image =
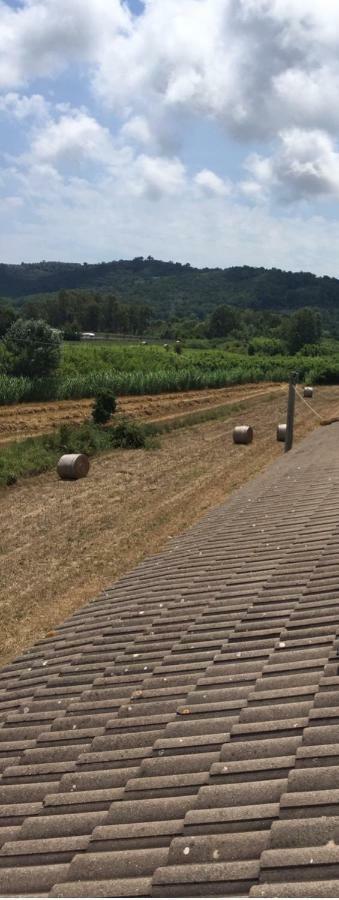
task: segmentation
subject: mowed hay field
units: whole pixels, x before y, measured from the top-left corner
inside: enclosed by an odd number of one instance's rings
[[[0,492],[1,563],[0,568],[1,664],[51,630],[68,615],[107,586],[146,556],[158,552],[170,537],[178,534],[198,520],[211,507],[224,501],[229,493],[252,477],[283,452],[283,445],[276,442],[276,422],[285,421],[286,390],[270,390],[267,385],[260,386],[263,392],[242,401],[241,411],[225,420],[209,421],[162,435],[160,449],[116,451],[92,459],[89,478],[76,482],[61,482],[53,472],[26,480]],[[319,414],[333,416],[339,409],[339,387],[316,388],[313,403]],[[297,441],[318,425],[318,420],[301,400],[297,400],[295,437]],[[253,424],[256,432],[252,446],[233,446],[231,431],[235,423]],[[228,391],[230,402],[237,401],[237,388]]]
[[[266,383],[241,385],[231,388],[225,388],[136,396],[118,397],[118,412],[131,418],[148,421],[170,418],[180,414],[184,414],[229,403],[234,403],[272,391],[281,391],[281,384]],[[41,403],[24,403],[13,405],[0,406],[0,446],[18,440],[50,432],[64,424],[79,425],[90,416],[93,403],[93,398],[63,401],[52,401]]]

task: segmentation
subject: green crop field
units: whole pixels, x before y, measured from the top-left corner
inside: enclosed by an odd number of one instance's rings
[[[136,394],[153,394],[172,391],[196,390],[263,381],[285,381],[292,370],[299,371],[299,380],[314,383],[339,383],[339,353],[324,347],[325,352],[320,356],[305,356],[298,354],[293,357],[278,355],[273,356],[261,355],[250,356],[246,353],[230,352],[219,349],[182,349],[182,353],[176,353],[173,349],[155,345],[129,344],[103,341],[96,343],[65,343],[63,347],[61,369],[53,379],[37,381],[0,374],[0,405],[28,401],[44,401],[56,399],[77,399],[94,396],[98,390],[108,386],[112,387],[117,395]]]

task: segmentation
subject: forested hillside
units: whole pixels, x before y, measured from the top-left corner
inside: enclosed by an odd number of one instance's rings
[[[339,279],[325,277],[317,277],[309,273],[284,272],[278,269],[253,268],[248,266],[227,268],[199,269],[186,265],[140,257],[135,259],[89,265],[49,262],[15,265],[0,264],[0,297],[21,302],[24,297],[54,293],[64,289],[97,292],[111,292],[119,299],[135,303],[147,303],[156,317],[163,319],[193,315],[203,320],[219,304],[235,305],[242,308],[286,312],[307,306],[332,311],[339,311]]]

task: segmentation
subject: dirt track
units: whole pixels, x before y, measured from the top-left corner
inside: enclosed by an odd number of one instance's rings
[[[118,402],[118,409],[123,414],[149,420],[169,417],[174,415],[229,402],[236,402],[245,398],[281,390],[281,384],[253,384],[231,388],[141,396],[121,397]],[[93,400],[85,400],[13,405],[0,407],[0,444],[4,444],[38,434],[49,432],[63,424],[79,424],[90,415]]]
[[[54,627],[73,611],[131,568],[145,556],[158,552],[170,537],[179,533],[199,519],[208,508],[223,501],[229,493],[263,468],[284,450],[275,440],[275,423],[285,420],[286,396],[272,391],[269,395],[255,397],[254,389],[241,412],[225,421],[212,421],[173,432],[161,438],[161,448],[153,451],[116,451],[93,460],[88,478],[77,482],[60,482],[54,472],[23,481],[12,488],[0,491],[0,564],[1,662],[10,658]],[[339,408],[339,387],[317,389],[313,403],[320,414],[328,413]],[[231,431],[234,424],[247,421],[254,425],[256,431],[254,443],[250,447],[233,445]],[[298,399],[296,421],[296,441],[318,425],[317,419]],[[139,398],[142,403],[161,402],[161,398]],[[237,388],[227,399],[239,400]]]

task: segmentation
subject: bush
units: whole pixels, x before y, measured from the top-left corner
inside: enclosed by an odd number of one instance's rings
[[[297,359],[299,356],[306,357],[320,357],[322,354],[322,352],[320,344],[305,344],[302,348],[296,355]]]
[[[93,406],[92,415],[93,419],[96,424],[106,424],[116,410],[116,398],[113,389],[107,388],[98,394],[97,395]]]
[[[259,337],[254,337],[251,341],[248,346],[248,354],[252,356],[256,354],[262,354],[272,356],[284,353],[284,346],[283,342],[279,339],[275,338]]]
[[[148,436],[146,428],[142,425],[140,423],[128,420],[123,420],[112,430],[112,445],[115,447],[139,449],[145,447],[148,441]]]
[[[11,375],[27,377],[33,379],[43,379],[54,374],[59,365],[61,358],[61,342],[60,335],[42,320],[29,320],[18,319],[7,332],[4,339],[4,346],[9,356],[9,371]]]
[[[80,342],[81,338],[81,334],[76,324],[74,323],[68,323],[64,326],[63,333],[63,340],[66,341]]]
[[[59,454],[70,453],[83,453],[89,456],[93,456],[96,452],[109,447],[109,441],[105,435],[93,424],[89,423],[85,423],[80,426],[61,425],[60,429],[53,434],[44,438],[44,445],[50,450],[56,450]]]
[[[27,389],[27,385],[31,383],[23,378],[16,378],[6,375],[0,375],[0,405],[6,405],[20,403],[25,399],[25,393]]]

